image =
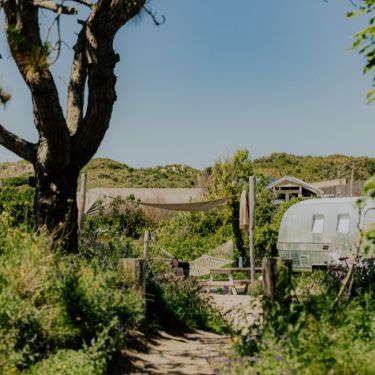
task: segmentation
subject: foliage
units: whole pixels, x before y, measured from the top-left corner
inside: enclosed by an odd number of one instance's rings
[[[232,237],[232,229],[231,224],[226,216],[227,210],[222,207],[207,212],[189,213],[181,213],[171,216],[158,224],[152,231],[158,245],[150,250],[156,253],[162,249],[186,261],[192,260],[213,249],[227,241]]]
[[[168,272],[166,268],[160,266],[149,270],[147,286],[147,290],[150,296],[147,308],[150,320],[155,320],[164,327],[173,328],[179,327],[208,329],[219,333],[228,332],[228,327],[218,312],[212,309],[202,298],[199,294],[199,289],[196,280],[191,278],[186,279],[172,272]]]
[[[366,60],[366,64],[364,69],[364,73],[368,73],[371,72],[375,65],[375,49],[374,45],[375,33],[375,18],[373,17],[373,13],[375,9],[375,4],[374,0],[363,0],[360,5],[356,11],[349,12],[347,15],[349,17],[366,14],[368,17],[369,25],[360,31],[355,34],[355,41],[352,48],[355,49],[359,49],[359,53],[364,55]],[[375,100],[375,87],[373,83],[373,89],[368,92],[367,95],[368,102],[371,102]]]
[[[249,155],[249,151],[245,149],[237,149],[232,156],[222,159],[217,160],[212,167],[206,169],[206,177],[204,186],[207,190],[210,197],[215,198],[230,197],[224,213],[225,222],[230,223],[232,227],[232,237],[235,243],[239,255],[241,255],[246,262],[247,256],[245,236],[239,227],[239,223],[240,195],[242,191],[247,189],[249,178],[253,173],[252,164]]]
[[[97,339],[93,339],[90,346],[84,345],[82,349],[78,350],[66,349],[60,349],[54,354],[32,366],[29,372],[29,375],[37,375],[41,374],[46,375],[53,375],[57,374],[68,375],[101,375],[106,373],[108,362],[111,358],[114,346],[113,338],[108,334],[113,327],[113,325],[107,327],[99,334]]]
[[[61,255],[50,251],[50,241],[48,237],[27,232],[26,227],[12,228],[9,224],[11,220],[10,214],[3,213],[0,217],[0,373],[16,373],[30,370],[32,374],[43,373],[41,369],[51,368],[50,372],[71,374],[102,373],[113,351],[122,347],[128,331],[137,327],[143,318],[142,299],[126,284],[122,275],[97,261],[89,262],[78,256]],[[58,372],[59,365],[67,368],[66,372]],[[98,372],[90,372],[93,367]]]
[[[120,258],[138,256],[141,252],[143,245],[143,235],[145,230],[150,224],[150,220],[142,209],[134,202],[124,205],[122,201],[115,199],[112,204],[112,215],[105,215],[101,211],[97,217],[85,216],[80,238],[80,255],[88,259],[98,259],[103,263],[115,265]],[[120,204],[122,204],[121,213],[118,208]]]
[[[277,374],[281,373],[300,374],[372,374],[375,370],[375,295],[374,291],[375,265],[374,260],[363,261],[357,266],[350,289],[337,305],[332,304],[341,286],[340,282],[328,273],[318,272],[294,276],[292,293],[285,293],[286,299],[271,303],[267,298],[263,298],[263,310],[265,323],[261,332],[251,332],[239,342],[238,349],[241,354],[247,356],[239,360],[229,360],[223,367],[222,373],[239,374]],[[368,230],[367,236],[373,236],[375,228]]]
[[[201,172],[188,166],[176,164],[164,166],[158,166],[151,168],[134,168],[125,164],[109,159],[98,158],[91,160],[83,170],[87,175],[88,188],[101,187],[130,187],[165,188],[192,188],[200,186],[206,187],[213,169],[212,165]],[[375,159],[366,157],[352,157],[341,155],[333,155],[324,157],[306,156],[299,156],[283,153],[274,153],[268,156],[252,160],[253,171],[257,175],[271,176],[277,178],[289,175],[308,181],[317,181],[338,178],[339,169],[342,178],[349,178],[351,173],[351,167],[354,163],[355,171],[355,179],[364,180],[371,176],[375,173]],[[12,163],[0,163],[1,178],[28,176],[33,173],[32,166],[24,161]]]
[[[34,189],[30,187],[22,187],[18,188],[6,186],[0,189],[0,214],[6,212],[9,218],[9,222],[12,226],[19,225],[23,224],[30,228],[34,228],[36,224],[36,220],[34,211],[33,207],[34,197]]]
[[[257,263],[260,264],[262,258],[266,256],[277,256],[277,251],[276,246],[279,228],[283,215],[288,208],[299,201],[299,198],[293,198],[288,202],[276,204],[274,202],[274,194],[269,190],[264,188],[260,185],[257,191],[256,215],[255,239],[256,257]]]
[[[28,177],[24,176],[19,176],[21,177],[9,177],[3,180],[4,187],[5,186],[12,186],[16,187],[19,186],[28,185]]]
[[[247,187],[248,180],[244,177],[239,178],[242,182],[237,186],[229,184],[229,178],[225,177],[227,184],[223,188],[228,196],[231,190],[235,196],[227,205],[208,212],[198,213],[182,213],[172,216],[161,222],[153,230],[158,245],[155,251],[163,249],[183,260],[192,260],[222,244],[230,239],[237,239],[235,256],[242,255],[244,260],[248,263],[248,236],[239,230],[239,221],[238,202],[240,190]],[[298,202],[297,197],[286,203],[274,204],[274,194],[267,189],[268,181],[266,177],[259,175],[257,181],[255,242],[257,263],[259,264],[264,256],[271,256],[277,254],[276,244],[280,223],[284,213],[290,206]],[[220,170],[212,181],[206,182],[207,189],[214,180],[216,185],[220,185],[218,175],[224,171]],[[219,196],[226,196],[218,187],[212,187],[213,192]],[[240,176],[247,175],[250,169],[247,165],[243,170],[238,172]],[[241,160],[246,164],[248,154],[239,152],[242,156]],[[230,160],[238,160],[236,156]],[[245,162],[242,158],[246,155]],[[241,245],[242,251],[238,251]],[[234,174],[230,177],[236,178]]]
[[[184,165],[176,164],[164,166],[158,166],[150,168],[134,168],[124,164],[108,159],[92,159],[83,170],[87,174],[88,188],[103,186],[104,187],[132,187],[155,188],[189,188],[196,187],[197,181],[198,170]]]
[[[50,62],[48,61],[52,48],[48,41],[44,42],[40,45],[35,45],[29,42],[15,25],[9,25],[6,31],[8,36],[9,45],[13,50],[14,59],[19,61],[19,66],[25,76],[25,79],[29,82],[39,83],[41,78],[47,78],[49,73]]]
[[[339,287],[334,284],[321,273],[314,273],[309,275],[304,275],[294,278],[294,294],[293,301],[287,310],[283,309],[283,314],[280,313],[280,305],[276,304],[265,310],[266,323],[260,336],[253,338],[251,346],[247,340],[244,352],[249,356],[237,361],[231,361],[223,368],[223,373],[238,374],[277,374],[281,373],[300,374],[372,374],[375,370],[375,321],[374,317],[375,309],[375,296],[373,292],[359,295],[349,302],[343,302],[336,309],[331,309],[332,301]]]
[[[209,177],[205,187],[206,187],[210,195],[219,198],[234,194],[241,193],[241,191],[247,187],[248,182],[253,170],[251,161],[249,155],[249,151],[245,149],[237,149],[232,156],[215,161],[214,165],[205,170]]]
[[[280,178],[287,175],[299,178],[308,182],[312,182],[339,178],[339,173],[342,178],[350,178],[352,165],[354,168],[354,178],[357,180],[365,180],[375,173],[375,159],[367,157],[353,157],[342,155],[318,156],[300,156],[284,153],[273,153],[269,156],[263,157],[253,160],[253,166],[255,174],[261,174],[275,178]]]

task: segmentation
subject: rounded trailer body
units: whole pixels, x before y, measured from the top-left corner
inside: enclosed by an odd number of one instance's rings
[[[359,231],[358,226],[363,229],[375,222],[375,202],[370,200],[362,210],[360,215],[356,202],[359,198],[325,198],[305,200],[292,206],[285,212],[281,222],[278,237],[277,247],[280,257],[292,259],[294,270],[310,270],[314,267],[323,267],[338,263],[340,257],[348,256],[355,251],[357,242],[359,238]]]

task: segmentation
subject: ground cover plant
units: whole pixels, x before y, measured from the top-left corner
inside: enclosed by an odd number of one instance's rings
[[[143,318],[143,299],[127,285],[120,273],[96,261],[88,261],[82,257],[61,254],[56,250],[52,253],[50,249],[50,240],[48,236],[29,232],[25,226],[11,227],[11,220],[7,214],[1,214],[0,222],[0,373],[9,374],[25,373],[38,374],[104,374],[113,352],[123,347],[128,332],[138,327]]]

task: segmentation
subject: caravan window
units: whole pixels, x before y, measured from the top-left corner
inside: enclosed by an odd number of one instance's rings
[[[319,233],[323,233],[324,223],[324,216],[322,215],[314,215],[313,220],[312,229],[312,233],[319,234]]]
[[[348,214],[343,214],[338,216],[337,227],[337,233],[348,233],[349,231],[349,223],[350,223]]]

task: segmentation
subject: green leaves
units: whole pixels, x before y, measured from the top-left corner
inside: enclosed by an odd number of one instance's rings
[[[375,198],[375,176],[374,176],[367,180],[364,186],[364,191],[366,195],[371,197],[374,198]]]
[[[375,66],[375,17],[371,17],[368,22],[369,22],[369,26],[358,32],[354,35],[355,39],[351,49],[359,49],[359,53],[365,56],[367,62],[364,69],[364,74],[369,73]],[[362,3],[364,3],[358,10],[347,13],[347,17],[350,18],[354,16],[364,15],[368,15],[372,14],[375,10],[375,0],[366,0]],[[368,92],[366,96],[367,102],[369,103],[375,100],[375,81],[374,79],[373,89]]]

